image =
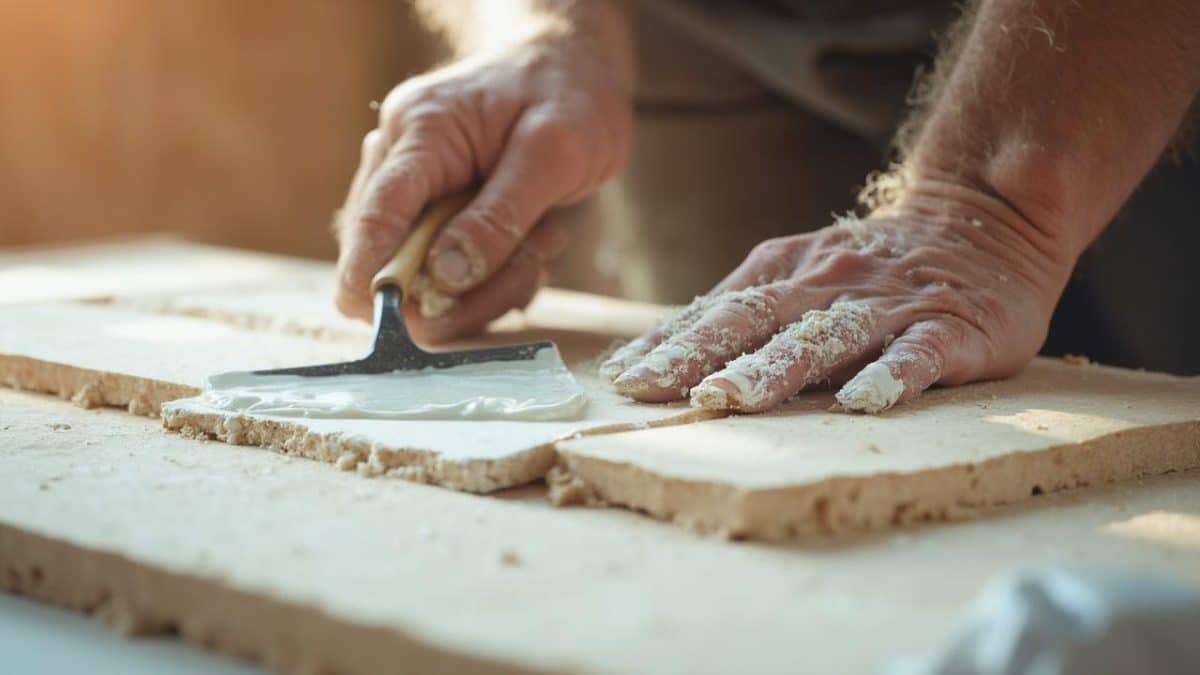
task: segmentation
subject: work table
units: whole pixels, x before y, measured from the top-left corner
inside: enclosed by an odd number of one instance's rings
[[[628,509],[552,506],[546,482],[536,481],[479,495],[409,481],[372,478],[297,456],[165,432],[159,420],[108,407],[85,409],[45,394],[0,389],[0,574],[5,589],[91,613],[128,632],[176,631],[193,644],[259,660],[268,668],[291,671],[323,665],[337,672],[586,672],[591,673],[876,672],[893,658],[931,650],[944,640],[965,606],[987,580],[1020,567],[1053,564],[1125,567],[1167,575],[1200,587],[1200,474],[1196,470],[1036,496],[1020,504],[987,508],[962,521],[810,534],[768,542],[738,542],[690,531]],[[320,292],[330,279],[327,265],[165,241],[0,255],[0,304],[29,308],[45,302],[101,302],[150,315],[169,313],[225,323],[233,320],[188,311],[190,297],[224,293],[248,302],[248,287],[272,294],[290,286]],[[601,311],[606,332],[572,342],[572,362],[637,332],[663,314],[660,308],[554,293],[526,315],[507,318],[510,331],[536,325],[579,337]],[[322,309],[275,305],[275,322],[238,327],[320,340],[369,340],[363,328]],[[198,288],[145,288],[166,259],[184,277],[188,269],[228,269],[230,282]],[[626,466],[639,438],[660,439],[673,427],[588,436],[563,448],[614,447]],[[84,270],[92,281],[21,294],[30,279],[52,276],[55,265]],[[30,626],[41,615],[3,599],[0,620]],[[738,420],[695,421],[692,433],[730,428]],[[60,643],[64,649],[87,649],[91,636]],[[601,498],[607,475],[594,475]]]

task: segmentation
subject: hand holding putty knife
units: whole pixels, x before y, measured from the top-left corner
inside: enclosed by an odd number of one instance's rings
[[[371,284],[374,296],[374,341],[372,349],[363,359],[342,363],[213,375],[207,379],[203,398],[208,404],[225,411],[289,417],[332,418],[507,420],[539,421],[577,419],[588,403],[582,389],[563,362],[555,344],[549,341],[458,351],[428,352],[415,345],[406,327],[400,304],[409,293],[434,236],[442,226],[470,200],[471,193],[461,193],[429,205],[392,259],[376,274]]]

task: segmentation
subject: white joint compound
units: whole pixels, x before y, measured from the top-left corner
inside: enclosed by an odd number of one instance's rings
[[[541,349],[533,360],[492,362],[418,371],[396,371],[374,375],[355,374],[315,377],[292,375],[259,375],[245,372],[218,374],[207,379],[202,399],[211,407],[228,412],[290,417],[353,419],[454,419],[539,421],[579,419],[588,401],[580,385],[562,363],[555,349]]]

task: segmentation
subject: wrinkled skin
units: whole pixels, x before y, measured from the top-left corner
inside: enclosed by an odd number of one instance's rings
[[[876,359],[901,387],[881,405],[866,403],[849,394],[865,383],[852,381],[838,396],[844,408],[873,412],[912,398],[934,384],[951,385],[1014,374],[1034,356],[1044,340],[1052,310],[1073,263],[1073,257],[1002,204],[961,185],[933,182],[908,193],[901,204],[861,221],[851,219],[813,233],[768,240],[757,247],[746,261],[708,294],[677,317],[620,349],[601,367],[622,393],[642,401],[668,401],[692,395],[693,404],[754,413],[774,407],[807,386],[826,381],[844,382]]]
[[[526,305],[567,243],[559,226],[542,218],[549,209],[577,203],[625,166],[633,140],[632,87],[589,41],[545,31],[406,81],[394,89],[381,105],[379,127],[365,136],[360,164],[337,224],[340,248],[336,302],[343,314],[366,319],[371,316],[370,280],[403,241],[427,202],[483,183],[478,196],[444,227],[433,243],[424,265],[437,292],[457,298],[453,311],[438,318],[423,317],[406,302],[406,320],[416,339],[434,342],[476,332],[509,309]]]

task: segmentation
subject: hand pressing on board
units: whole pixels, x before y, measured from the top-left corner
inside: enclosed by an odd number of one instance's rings
[[[769,240],[758,246],[745,262],[709,293],[702,296],[657,329],[622,347],[601,367],[621,393],[642,401],[667,401],[687,397],[699,407],[757,412],[773,407],[810,385],[827,381],[844,382],[836,399],[847,410],[875,413],[916,396],[934,383],[950,385],[1011,374],[1031,359],[1043,341],[1056,300],[1071,270],[1071,254],[997,200],[955,184],[933,182],[908,192],[904,201],[862,220],[848,216],[818,232]]]
[[[337,305],[346,315],[371,319],[370,280],[402,243],[423,208],[430,202],[481,183],[477,196],[435,236],[415,288],[423,312],[406,303],[407,325],[419,340],[438,341],[477,331],[509,309],[527,304],[565,244],[565,233],[543,218],[549,210],[578,202],[624,166],[632,145],[632,50],[623,3],[543,3],[537,8],[520,3],[488,2],[465,8],[450,37],[464,57],[450,65],[409,80],[396,87],[381,104],[379,126],[364,137],[360,164],[337,222],[339,245]],[[462,3],[449,3],[440,11],[451,12]]]
[[[904,133],[902,161],[874,191],[873,209],[866,219],[845,218],[823,231],[767,241],[718,286],[662,326],[619,350],[602,368],[622,393],[644,402],[687,398],[698,406],[749,412],[765,411],[816,382],[844,382],[836,398],[845,409],[877,413],[936,384],[952,385],[1013,374],[1033,358],[1044,338],[1053,308],[1079,255],[1111,219],[1177,132],[1200,88],[1200,4],[1180,1],[1061,3],[1050,0],[984,0],[970,5]]]

